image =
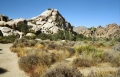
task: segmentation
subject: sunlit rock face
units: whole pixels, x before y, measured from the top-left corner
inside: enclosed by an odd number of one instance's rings
[[[96,38],[115,38],[120,37],[120,25],[118,25],[115,23],[111,24],[109,24],[104,27],[100,26],[97,27],[95,31],[95,34],[94,34]],[[91,37],[91,32],[90,34],[91,31],[87,29],[88,30],[84,29],[86,30],[80,30],[79,33],[89,37],[90,35]]]
[[[72,31],[73,28],[70,23],[67,22],[64,18],[58,11],[57,9],[49,9],[43,12],[43,13],[38,16],[32,18],[28,20],[28,26],[31,26],[31,29],[36,31],[40,31],[39,30],[43,33],[49,34],[50,33],[56,33],[60,30],[65,30],[69,28],[71,31],[72,33],[73,29]]]
[[[26,20],[22,18],[14,19],[15,20],[9,19],[9,17],[4,15],[0,14],[0,29],[3,35],[4,36],[15,35],[19,35],[21,39],[23,33],[17,30],[16,27],[21,24],[26,25],[27,25],[27,21]]]

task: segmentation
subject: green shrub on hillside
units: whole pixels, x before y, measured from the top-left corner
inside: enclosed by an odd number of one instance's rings
[[[0,43],[13,43],[15,40],[16,39],[18,38],[14,35],[8,35],[10,36],[6,36],[0,37]]]

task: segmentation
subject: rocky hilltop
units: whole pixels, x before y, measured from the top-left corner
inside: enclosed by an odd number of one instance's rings
[[[111,24],[109,24],[104,27],[100,26],[98,26],[95,30],[95,34],[94,34],[96,38],[109,38],[120,37],[120,25],[118,25],[115,23]],[[82,34],[88,37],[91,37],[91,30],[87,29],[82,29],[84,30],[80,30],[79,33],[80,34]]]
[[[59,13],[57,9],[49,9],[43,12],[43,13],[38,16],[32,18],[28,20],[26,21],[28,21],[28,25],[31,29],[35,31],[39,31],[40,30],[42,32],[47,34],[52,33],[56,33],[60,30],[63,30],[70,29],[72,33],[74,31],[72,30],[73,28],[70,23],[65,20],[63,16]]]

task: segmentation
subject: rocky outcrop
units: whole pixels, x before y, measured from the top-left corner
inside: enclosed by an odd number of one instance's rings
[[[23,33],[16,30],[10,29],[12,28],[4,27],[0,27],[0,31],[2,32],[3,36],[16,35],[16,36],[19,35],[21,39],[23,34]]]
[[[18,25],[23,24],[27,25],[27,21],[25,19],[21,18],[12,20],[13,19],[9,19],[9,17],[4,15],[0,14],[0,29],[3,35],[4,36],[15,35],[19,35],[21,39],[23,34],[23,33],[18,31],[17,29],[16,29]]]
[[[0,21],[5,21],[6,22],[10,20],[12,19],[7,18],[9,17],[1,14],[0,15]]]
[[[49,34],[50,33],[56,33],[60,30],[65,30],[69,28],[69,30],[70,28],[72,32],[73,31],[72,28],[71,24],[66,21],[58,11],[57,9],[49,9],[43,12],[43,13],[38,16],[32,18],[28,20],[28,26],[31,27],[32,30],[39,31],[40,29],[41,32]]]
[[[78,33],[82,30],[86,30],[88,29],[84,26],[80,26],[76,27],[73,27],[73,31],[76,31],[74,32]]]
[[[107,27],[98,26],[95,31],[95,37],[98,38],[111,38],[120,37],[120,26],[114,23],[113,24],[109,24],[105,26]],[[88,37],[91,36],[91,31],[87,29],[88,30],[81,30],[79,33],[84,35]]]

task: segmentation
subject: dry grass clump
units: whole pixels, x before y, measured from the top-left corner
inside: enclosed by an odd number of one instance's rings
[[[114,52],[104,52],[102,57],[102,61],[105,62],[109,62],[114,66],[119,67],[120,65],[120,52],[116,52],[112,51]]]
[[[42,59],[47,66],[49,66],[55,62],[56,62],[56,58],[57,59],[54,54],[50,53],[46,50],[42,50],[44,49],[37,51],[36,54],[38,56]]]
[[[78,67],[88,67],[96,65],[96,62],[91,58],[87,56],[88,57],[83,56],[85,57],[77,57],[77,58],[73,60],[72,65],[77,68]]]
[[[76,46],[74,47],[77,53],[76,53],[78,57],[72,61],[74,62],[72,63],[74,67],[88,67],[97,65],[97,63],[101,62],[102,58],[101,60],[103,54],[103,50],[95,48],[95,47],[89,45],[86,45],[82,46]]]
[[[31,48],[35,46],[37,41],[33,40],[28,40],[24,38],[19,39],[15,40],[15,41],[11,47],[10,48],[11,52],[17,53],[17,56],[20,57],[27,55],[27,51]]]
[[[119,69],[115,72],[113,72],[113,71],[109,73],[110,72],[100,70],[96,71],[91,71],[90,74],[89,73],[87,77],[120,77],[120,69],[118,68]]]
[[[76,69],[67,65],[62,63],[60,63],[56,64],[55,66],[53,66],[46,71],[43,75],[42,77],[82,77],[82,74]]]
[[[43,60],[42,61],[41,57],[34,55],[28,55],[30,56],[25,56],[20,58],[18,62],[19,66],[19,68],[25,72],[31,76],[29,77],[38,77],[42,74],[44,74],[42,73],[46,70],[47,66]]]
[[[12,47],[16,48],[14,47],[30,47],[35,46],[35,45],[37,41],[33,40],[28,40],[24,38],[20,38],[22,39],[16,39],[12,46]]]
[[[90,60],[78,58],[77,58],[73,60],[73,66],[77,68],[78,67],[90,67],[91,65]]]
[[[44,49],[45,48],[44,44],[38,43],[36,43],[35,46],[35,48],[40,49]]]
[[[120,67],[119,67],[116,74],[118,77],[120,77]]]
[[[93,44],[94,46],[99,47],[105,47],[105,44],[102,42],[97,43]]]
[[[11,52],[17,53],[17,56],[20,57],[27,55],[26,53],[27,49],[27,48],[24,47],[24,48],[19,47],[13,48],[12,47],[10,48]]]
[[[75,50],[76,49],[72,48],[69,47],[65,49],[69,52],[70,56],[71,56],[75,54]]]
[[[91,71],[91,73],[86,77],[112,77],[112,75],[104,71],[98,70],[100,71]]]

